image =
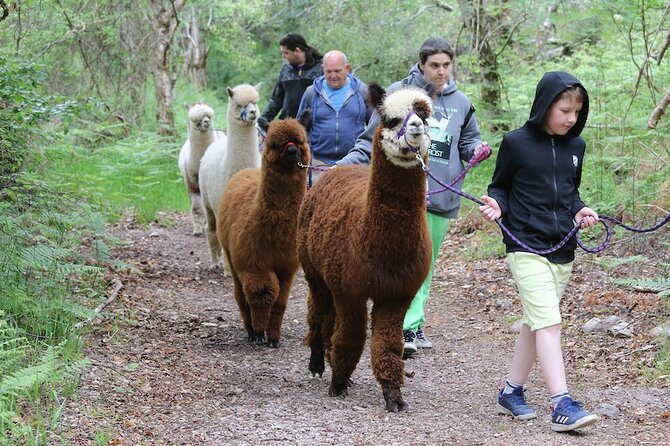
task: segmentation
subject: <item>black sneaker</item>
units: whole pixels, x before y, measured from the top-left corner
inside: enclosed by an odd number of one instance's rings
[[[500,390],[498,397],[498,409],[499,413],[509,415],[518,420],[529,420],[537,417],[536,411],[526,404],[524,393],[526,391],[520,386],[514,389],[512,393],[508,394],[503,394],[503,389]]]
[[[582,403],[575,401],[570,397],[566,396],[561,399],[552,409],[551,420],[551,430],[558,432],[564,432],[574,430],[594,424],[598,419],[598,415],[586,411],[582,409]]]
[[[407,357],[412,355],[417,352],[418,348],[415,342],[416,337],[416,333],[412,330],[403,330],[404,346],[403,357]]]

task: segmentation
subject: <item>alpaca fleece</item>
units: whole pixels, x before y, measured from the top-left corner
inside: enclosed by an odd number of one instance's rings
[[[199,182],[205,215],[207,224],[205,229],[210,255],[212,269],[224,269],[224,275],[228,275],[228,267],[225,262],[225,257],[221,257],[221,248],[216,233],[216,222],[218,203],[225,187],[234,174],[245,168],[260,167],[260,156],[258,144],[258,131],[255,125],[259,114],[257,103],[259,99],[258,89],[261,84],[254,86],[242,84],[227,90],[229,98],[227,110],[227,139],[217,140],[208,148],[201,161],[199,176]]]
[[[185,184],[191,205],[191,211],[193,223],[193,235],[202,235],[205,227],[205,218],[199,183],[199,172],[201,160],[208,147],[217,139],[225,139],[225,133],[214,130],[213,124],[214,112],[212,108],[202,102],[186,106],[188,119],[188,138],[180,149],[178,165]]]
[[[287,305],[290,288],[299,265],[296,246],[297,216],[307,185],[307,172],[305,166],[310,162],[310,150],[306,133],[303,127],[293,119],[272,121],[269,128],[261,168],[244,169],[233,176],[224,190],[219,203],[217,222],[217,235],[229,264],[234,284],[234,295],[250,340],[259,343],[264,342],[266,337],[268,345],[278,348],[283,317]]]
[[[372,299],[371,322],[371,359],[373,372],[381,387],[387,410],[394,412],[408,408],[399,391],[404,382],[402,325],[404,316],[413,298],[426,276],[429,268],[431,243],[426,220],[426,178],[416,154],[408,150],[408,142],[417,149],[424,161],[430,141],[424,124],[431,111],[430,99],[420,90],[406,89],[395,92],[384,100],[380,110],[382,121],[373,138],[372,166],[340,166],[327,172],[306,195],[300,210],[298,233],[298,254],[309,286],[308,309],[309,330],[306,340],[311,350],[309,369],[313,374],[323,375],[326,358],[332,370],[332,380],[329,390],[331,396],[346,395],[351,384],[350,378],[362,354],[367,334],[367,301]],[[404,135],[398,131],[405,125]]]

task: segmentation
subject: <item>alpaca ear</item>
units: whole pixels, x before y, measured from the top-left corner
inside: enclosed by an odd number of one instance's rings
[[[376,83],[370,83],[368,87],[368,95],[365,101],[374,108],[379,109],[383,101],[386,92],[383,87]]]
[[[260,93],[260,90],[262,86],[263,82],[262,81],[258,83],[253,87],[257,90],[256,91]]]
[[[422,120],[428,119],[432,113],[432,108],[430,103],[424,100],[419,99],[415,101],[412,105],[413,109]]]
[[[227,87],[227,93],[230,99],[234,98],[233,97],[233,89],[232,89],[229,87]]]
[[[183,104],[187,111],[189,111],[191,107],[187,102],[184,102]]]
[[[309,131],[311,127],[312,121],[312,111],[309,107],[303,110],[303,111],[297,118],[298,122],[304,127],[306,131]]]

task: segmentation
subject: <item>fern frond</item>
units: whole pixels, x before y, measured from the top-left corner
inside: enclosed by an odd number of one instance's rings
[[[667,296],[670,291],[670,277],[665,278],[649,278],[639,279],[627,278],[614,280],[616,284],[629,287],[637,291],[658,293],[663,296]]]
[[[639,263],[647,260],[647,257],[642,255],[637,255],[635,256],[630,256],[622,258],[616,257],[602,257],[597,259],[596,262],[598,265],[608,268],[614,268],[623,265]]]

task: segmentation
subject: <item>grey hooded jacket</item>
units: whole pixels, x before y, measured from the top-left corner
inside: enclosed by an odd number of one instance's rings
[[[459,89],[451,78],[441,91],[433,99],[433,113],[428,121],[430,127],[431,145],[429,152],[428,168],[431,174],[448,184],[458,177],[464,169],[464,164],[473,156],[475,147],[482,142],[472,103]],[[358,138],[354,146],[344,158],[335,164],[341,165],[352,164],[369,164],[371,155],[372,139],[376,128],[380,122],[380,115],[375,111],[371,117],[367,128]],[[446,218],[456,218],[460,207],[460,197],[452,192],[446,191],[429,196],[428,211]],[[409,85],[427,90],[431,87],[425,80],[417,64],[410,71],[408,77],[388,87],[387,94]],[[428,176],[428,191],[444,188]],[[462,184],[462,180],[453,186],[460,190]]]

